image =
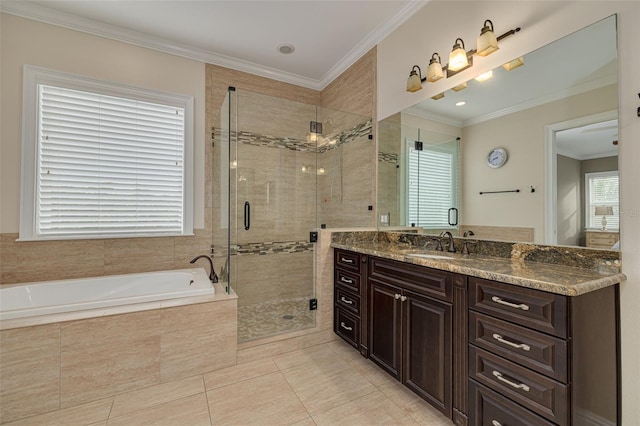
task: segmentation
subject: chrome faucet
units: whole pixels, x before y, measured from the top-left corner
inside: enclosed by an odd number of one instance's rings
[[[440,237],[448,237],[449,241],[448,240],[447,252],[454,253],[456,252],[453,236],[450,231],[446,231],[442,233],[441,233]]]
[[[209,278],[212,283],[218,283],[219,279],[217,275],[214,270],[213,262],[210,256],[206,255],[199,255],[191,260],[189,263],[193,264],[198,260],[202,258],[204,258],[208,260],[210,267],[210,271]]]

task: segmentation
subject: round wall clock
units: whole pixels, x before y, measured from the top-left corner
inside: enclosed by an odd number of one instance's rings
[[[508,156],[506,150],[503,148],[493,148],[489,153],[487,157],[487,163],[489,167],[494,168],[498,168],[502,166],[507,162]]]

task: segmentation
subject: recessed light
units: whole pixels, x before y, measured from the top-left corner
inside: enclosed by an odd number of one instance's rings
[[[290,44],[282,44],[277,47],[277,49],[280,53],[285,54],[290,54],[294,52],[296,47]]]
[[[454,104],[457,106],[461,106],[466,105],[467,102],[465,101],[459,101]]]

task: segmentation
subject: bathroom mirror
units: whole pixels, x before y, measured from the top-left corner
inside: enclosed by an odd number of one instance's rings
[[[617,147],[617,73],[616,18],[611,16],[523,56],[524,65],[508,70],[504,66],[493,70],[493,78],[481,82],[471,79],[463,90],[447,90],[444,97],[438,100],[428,99],[378,123],[378,227],[383,230],[414,226],[426,233],[437,233],[449,228],[460,235],[472,229],[477,238],[603,248],[612,248],[618,240]],[[446,151],[452,144],[458,147],[454,183],[448,173],[431,173],[437,182],[431,184],[441,189],[454,184],[450,206],[438,206],[440,220],[431,221],[430,212],[419,212],[424,216],[415,221],[416,213],[411,216],[412,184],[416,179],[414,152],[417,146],[422,150]],[[450,218],[442,209],[457,208],[457,221],[442,223]],[[435,169],[430,165],[419,168],[421,187],[426,171]],[[607,216],[596,216],[596,207],[607,212]],[[490,153],[495,157],[505,156],[491,165]]]

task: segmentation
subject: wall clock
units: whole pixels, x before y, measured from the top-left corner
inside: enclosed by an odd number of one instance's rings
[[[508,156],[506,150],[503,148],[493,148],[489,153],[487,157],[487,163],[489,167],[494,168],[498,168],[502,166],[507,162]]]

